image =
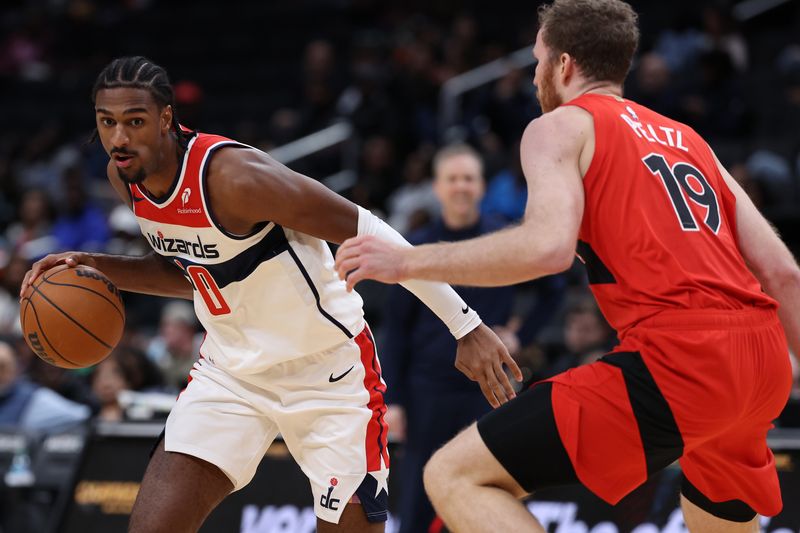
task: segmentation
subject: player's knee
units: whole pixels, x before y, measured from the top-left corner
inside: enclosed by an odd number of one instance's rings
[[[423,473],[423,482],[427,493],[432,500],[438,500],[447,495],[452,493],[455,487],[465,482],[459,474],[459,468],[457,459],[450,452],[448,445],[434,453],[434,454],[425,466]]]

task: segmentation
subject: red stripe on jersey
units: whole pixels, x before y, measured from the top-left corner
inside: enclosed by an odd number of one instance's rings
[[[387,446],[388,426],[384,419],[386,408],[384,401],[384,394],[386,390],[386,386],[381,379],[381,369],[377,357],[373,340],[369,328],[365,326],[364,330],[354,339],[361,352],[361,361],[365,371],[364,385],[369,393],[369,400],[368,407],[372,412],[372,417],[368,423],[366,435],[366,455],[368,472],[382,470],[381,457],[386,468],[389,468],[389,456]]]
[[[437,515],[433,520],[429,526],[428,533],[441,533],[444,528],[444,523],[442,519]]]
[[[193,206],[187,203],[186,207],[182,207],[179,199],[161,208],[149,202],[138,189],[132,189],[132,195],[135,203],[133,209],[136,216],[158,223],[195,228],[204,228],[212,226],[205,214],[204,210],[200,205],[200,199],[197,200],[198,206]],[[182,213],[176,210],[183,209]],[[142,200],[137,200],[137,195]]]
[[[214,145],[221,142],[234,142],[229,139],[218,135],[198,134],[191,144],[189,152],[186,156],[181,181],[176,184],[177,191],[172,192],[172,199],[165,203],[157,203],[150,200],[139,185],[135,184],[130,187],[133,204],[133,210],[136,216],[155,222],[187,227],[201,228],[212,226],[206,213],[206,207],[203,202],[202,178],[201,173],[203,163],[208,150]]]

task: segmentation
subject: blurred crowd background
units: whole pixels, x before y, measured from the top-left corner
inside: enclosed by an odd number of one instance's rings
[[[291,162],[292,167],[319,180],[349,171],[350,179],[326,181],[339,192],[374,211],[410,238],[440,216],[442,199],[434,189],[432,157],[441,146],[454,142],[470,144],[482,158],[480,185],[459,194],[497,224],[513,223],[523,215],[526,194],[518,156],[518,141],[526,124],[540,114],[532,85],[533,67],[514,68],[460,96],[449,114],[444,113],[443,87],[457,77],[533,44],[536,30],[536,4],[497,0],[491,2],[344,0],[297,0],[290,2],[243,2],[234,10],[208,0],[5,0],[0,8],[0,339],[0,422],[44,430],[87,417],[118,421],[127,415],[117,399],[122,390],[176,392],[183,387],[203,336],[190,304],[125,293],[128,318],[125,338],[108,360],[92,369],[68,371],[49,366],[34,356],[20,337],[18,294],[21,279],[33,261],[49,253],[71,249],[142,255],[149,250],[127,208],[121,205],[105,179],[106,157],[99,143],[87,143],[95,123],[89,89],[103,66],[118,55],[145,55],[166,68],[175,86],[178,116],[187,127],[228,136],[268,151],[335,124],[347,123],[354,129],[347,140]],[[626,96],[692,126],[706,138],[729,169],[796,252],[800,244],[800,2],[756,2],[632,2],[641,15],[642,43],[626,87]],[[515,288],[505,321],[497,327],[530,378],[542,377],[584,362],[613,346],[615,339],[592,300],[580,264],[561,276]],[[384,286],[366,283],[360,286],[373,329],[383,333],[396,296]]]

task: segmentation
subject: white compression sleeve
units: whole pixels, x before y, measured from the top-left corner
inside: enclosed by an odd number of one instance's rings
[[[444,283],[419,280],[408,280],[400,283],[428,307],[444,322],[454,337],[459,339],[477,327],[481,322],[479,315],[465,303],[459,295],[448,285]],[[402,235],[387,224],[362,207],[358,206],[358,235],[372,235],[394,243],[406,246],[411,246]]]

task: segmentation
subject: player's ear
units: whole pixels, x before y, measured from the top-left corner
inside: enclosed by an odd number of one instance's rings
[[[576,65],[575,59],[567,53],[562,53],[559,58],[560,68],[559,72],[564,84],[568,83],[575,73]]]
[[[164,134],[168,133],[171,127],[172,123],[173,114],[173,110],[171,105],[165,105],[161,113],[160,122],[160,128]]]

